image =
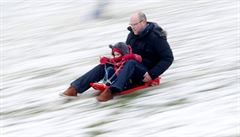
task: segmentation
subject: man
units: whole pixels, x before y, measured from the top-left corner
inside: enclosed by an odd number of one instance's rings
[[[97,95],[97,100],[102,102],[107,101],[113,98],[113,93],[117,92],[121,92],[124,88],[125,84],[131,79],[134,82],[138,83],[143,82],[147,82],[158,77],[169,68],[173,61],[173,55],[170,47],[167,41],[166,34],[156,23],[148,22],[145,14],[141,12],[137,12],[131,16],[130,21],[130,26],[127,28],[130,32],[127,38],[126,43],[132,47],[132,52],[138,54],[143,57],[141,63],[135,60],[129,60],[125,63],[123,67],[119,73],[115,81],[109,88],[104,91],[98,96]],[[69,89],[68,89],[62,94],[69,96],[76,96],[77,92],[81,93],[85,91],[90,87],[89,83],[93,82],[97,82],[101,80],[104,76],[104,66],[100,64],[94,68],[72,83]]]
[[[127,28],[130,32],[127,38],[127,42],[126,43],[132,47],[133,53],[135,53],[141,55],[143,59],[143,61],[142,65],[146,67],[147,71],[144,75],[144,77],[143,82],[147,82],[153,79],[154,79],[163,73],[172,63],[174,58],[173,57],[172,51],[167,41],[167,39],[166,32],[155,23],[149,22],[147,22],[147,19],[144,13],[140,12],[138,12],[131,17],[130,22],[130,27]]]

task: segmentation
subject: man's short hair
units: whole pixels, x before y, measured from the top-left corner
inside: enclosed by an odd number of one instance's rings
[[[140,12],[139,11],[138,16],[141,21],[145,20],[143,21],[147,21],[146,15],[142,12]]]

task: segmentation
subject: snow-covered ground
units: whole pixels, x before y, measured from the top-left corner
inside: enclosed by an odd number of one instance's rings
[[[115,0],[109,1],[102,18],[96,19],[92,18],[96,1],[73,0],[69,1],[57,0],[46,1],[42,0],[1,0],[0,7],[1,12],[0,63],[1,67],[0,74],[0,137],[7,137],[131,137],[240,137],[240,30],[239,26],[240,20],[240,4],[239,0],[145,0],[121,0]],[[161,85],[147,90],[142,90],[128,95],[116,97],[115,99],[105,103],[98,103],[92,95],[92,88],[78,99],[73,100],[59,97],[58,94],[66,89],[72,81],[96,65],[99,61],[99,56],[111,54],[107,44],[113,44],[120,41],[125,41],[128,33],[127,28],[130,16],[133,12],[139,10],[145,12],[149,21],[158,22],[168,33],[168,39],[175,57],[173,65],[162,76]]]

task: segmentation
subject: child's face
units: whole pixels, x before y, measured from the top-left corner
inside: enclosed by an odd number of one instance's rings
[[[120,57],[122,55],[118,52],[114,51],[113,56],[114,54],[115,59],[117,57]]]

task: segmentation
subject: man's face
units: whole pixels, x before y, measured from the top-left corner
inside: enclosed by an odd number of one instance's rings
[[[143,20],[141,20],[136,16],[132,16],[130,20],[129,26],[130,25],[132,29],[134,34],[137,35],[139,35],[143,28],[144,28],[145,24]]]

